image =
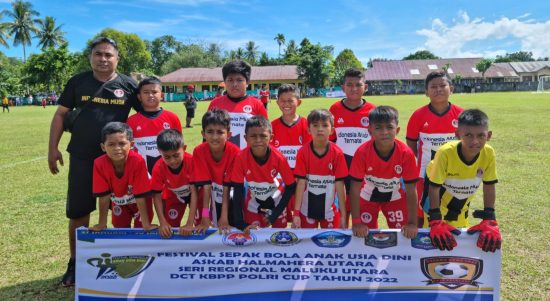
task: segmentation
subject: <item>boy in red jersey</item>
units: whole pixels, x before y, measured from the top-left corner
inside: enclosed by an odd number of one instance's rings
[[[308,130],[311,134],[313,140],[298,151],[295,173],[297,180],[292,228],[317,228],[320,223],[321,228],[346,228],[346,220],[340,219],[340,215],[346,216],[346,210],[344,202],[339,202],[340,213],[336,210],[334,202],[337,192],[339,200],[346,200],[344,180],[348,175],[348,171],[343,152],[338,146],[328,139],[334,129],[333,116],[326,109],[318,109],[310,112],[307,119],[308,123]]]
[[[406,137],[407,144],[413,151],[417,157],[417,164],[419,167],[419,180],[417,183],[417,191],[420,204],[418,213],[419,217],[419,221],[418,226],[422,228],[424,220],[424,211],[427,212],[429,208],[429,202],[426,201],[428,196],[428,183],[424,181],[427,165],[434,158],[435,154],[439,147],[448,142],[456,139],[455,135],[458,125],[458,116],[464,109],[449,102],[449,98],[452,94],[453,88],[451,80],[447,73],[443,71],[434,71],[429,73],[425,81],[426,95],[430,98],[430,103],[417,109],[411,116],[408,123]]]
[[[296,186],[293,174],[284,156],[268,144],[273,137],[270,123],[264,116],[255,116],[246,121],[245,136],[248,146],[238,154],[235,160],[231,174],[231,184],[234,188],[234,195],[232,201],[233,222],[238,229],[248,232],[251,228],[264,227],[271,225],[276,228],[287,228],[286,208],[291,197],[294,193]],[[245,198],[244,186],[245,180],[248,186]],[[278,178],[282,179],[282,184]]]
[[[364,72],[358,69],[351,68],[345,71],[342,88],[346,95],[345,98],[333,104],[329,110],[333,115],[335,123],[335,130],[330,139],[340,147],[344,153],[348,169],[349,169],[354,155],[359,146],[371,139],[368,129],[369,125],[369,112],[376,107],[362,98],[366,88]],[[345,181],[346,191],[348,195],[346,202],[347,216],[342,216],[345,220],[347,225],[349,221],[350,205],[349,195],[350,185],[350,180],[348,176]]]
[[[260,91],[259,92],[260,99],[266,110],[267,112],[269,101],[270,91],[268,90],[266,84],[262,84],[262,87]]]
[[[129,228],[133,219],[134,226],[149,230],[159,227],[151,224],[152,214],[147,208],[145,198],[150,192],[150,184],[144,159],[132,150],[133,143],[132,130],[127,124],[119,122],[109,122],[102,130],[102,140],[101,147],[105,154],[95,159],[93,173],[93,194],[99,198],[99,222],[89,229],[93,231],[100,231],[107,228],[107,217],[110,202],[112,206],[112,223],[115,228]]]
[[[231,120],[227,111],[218,109],[214,109],[205,113],[202,118],[202,135],[205,141],[194,149],[193,154],[194,174],[193,181],[196,186],[202,187],[202,204],[198,204],[201,209],[201,223],[197,226],[197,230],[201,232],[207,229],[213,220],[214,226],[217,226],[221,232],[227,232],[230,228],[229,217],[229,203],[230,187],[228,186],[230,174],[230,170],[235,158],[240,150],[235,144],[227,143],[230,135],[230,126]]]
[[[153,169],[151,187],[156,212],[160,223],[159,230],[161,236],[166,238],[172,235],[171,227],[179,227],[187,206],[189,204],[189,217],[186,224],[179,229],[180,234],[187,235],[192,233],[197,203],[197,191],[194,185],[191,184],[191,177],[193,173],[193,163],[191,154],[185,152],[186,145],[184,143],[181,133],[173,129],[168,129],[162,131],[157,138],[156,144],[161,154],[162,160],[157,161]]]
[[[293,84],[282,84],[278,90],[278,95],[277,104],[282,112],[282,116],[272,121],[271,124],[273,132],[273,139],[270,144],[278,149],[286,158],[291,169],[294,169],[296,162],[296,156],[300,148],[311,140],[311,136],[308,130],[308,125],[307,120],[296,113],[297,108],[301,103],[299,96],[299,91]]]
[[[365,236],[370,228],[378,228],[378,215],[381,210],[386,218],[389,228],[401,228],[405,237],[412,238],[416,236],[418,230],[417,225],[417,209],[418,203],[415,183],[418,177],[418,171],[414,155],[411,149],[404,143],[394,138],[399,133],[398,120],[398,113],[395,108],[387,106],[380,106],[371,111],[369,115],[370,124],[369,131],[374,139],[359,147],[353,159],[349,174],[352,178],[350,194],[352,210],[352,227],[354,235],[361,237]],[[401,177],[405,184],[405,192],[401,186]]]
[[[138,93],[137,97],[143,106],[143,111],[137,113],[129,117],[127,121],[128,125],[132,128],[134,134],[135,146],[136,151],[146,160],[147,168],[151,176],[153,167],[158,159],[160,159],[160,155],[156,144],[157,136],[162,130],[169,129],[174,129],[180,132],[182,131],[182,127],[177,115],[160,107],[160,103],[162,96],[161,83],[159,79],[153,77],[149,77],[142,80],[138,86]]]
[[[231,119],[231,135],[229,141],[235,144],[241,149],[246,148],[246,142],[244,138],[244,132],[246,121],[253,116],[260,115],[267,118],[267,111],[259,100],[252,96],[247,96],[246,90],[250,82],[251,67],[248,63],[239,60],[230,62],[223,66],[222,73],[227,94],[214,99],[209,105],[208,110],[209,111],[215,108],[227,110]]]

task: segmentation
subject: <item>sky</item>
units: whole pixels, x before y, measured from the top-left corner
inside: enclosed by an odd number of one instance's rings
[[[386,0],[382,1],[336,0],[97,0],[36,0],[31,2],[42,18],[52,15],[65,31],[70,51],[83,51],[88,40],[105,28],[112,28],[125,32],[138,34],[142,39],[152,40],[163,35],[172,35],[184,43],[190,42],[219,43],[224,51],[243,47],[247,41],[254,40],[259,47],[259,51],[265,51],[272,57],[278,57],[278,45],[273,38],[279,33],[284,33],[287,42],[293,38],[298,44],[305,36],[313,43],[334,46],[334,56],[344,49],[350,48],[364,65],[372,58],[401,59],[405,56],[418,50],[428,50],[438,56],[446,58],[467,57],[494,57],[517,51],[532,51],[534,58],[550,56],[550,1],[545,0],[497,1],[475,0],[456,0],[438,1],[430,0],[402,1]],[[6,48],[0,45],[0,50],[9,56],[23,57],[22,46]],[[10,0],[0,0],[0,10],[11,9]],[[35,46],[38,40],[33,40],[33,44],[26,52],[41,53]],[[9,20],[5,15],[0,22],[5,22]]]

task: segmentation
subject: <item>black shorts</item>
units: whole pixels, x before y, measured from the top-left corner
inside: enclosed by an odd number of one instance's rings
[[[195,108],[189,109],[191,108],[186,108],[186,112],[187,112],[186,118],[194,118],[195,116]]]
[[[68,181],[68,187],[66,209],[66,216],[71,219],[79,218],[89,214],[96,209],[96,199],[93,194],[92,186],[93,178],[93,167],[94,159],[83,159],[70,155]]]

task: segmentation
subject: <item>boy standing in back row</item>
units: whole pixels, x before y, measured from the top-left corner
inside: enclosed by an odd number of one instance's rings
[[[246,121],[253,116],[260,115],[267,118],[267,111],[261,102],[256,98],[251,96],[247,96],[246,91],[250,81],[251,67],[248,63],[239,60],[230,62],[223,66],[222,73],[225,85],[227,91],[227,95],[216,98],[209,104],[208,111],[215,108],[227,110],[231,119],[231,136],[228,140],[238,146],[242,151],[246,146],[246,142],[244,138]]]
[[[340,147],[344,153],[348,169],[349,169],[354,155],[359,146],[371,139],[368,129],[369,125],[369,113],[376,107],[362,98],[366,88],[364,72],[358,69],[351,68],[345,71],[342,88],[346,95],[345,98],[333,104],[329,110],[334,117],[334,126],[335,130],[330,139]],[[345,180],[346,191],[348,196],[347,200],[339,200],[339,202],[346,202],[347,216],[342,216],[347,225],[349,220],[350,208],[349,196],[350,182],[349,177]]]
[[[427,202],[428,192],[428,184],[423,181],[426,173],[426,167],[441,145],[456,139],[455,132],[458,126],[458,116],[464,109],[449,102],[449,98],[452,94],[453,88],[450,77],[443,71],[435,71],[428,74],[425,82],[426,94],[430,99],[430,103],[417,109],[410,118],[408,123],[406,136],[407,144],[413,151],[417,158],[417,164],[419,168],[419,180],[417,184],[418,199],[420,204],[418,212],[419,220],[418,226],[423,228],[424,214],[429,208],[429,203]]]

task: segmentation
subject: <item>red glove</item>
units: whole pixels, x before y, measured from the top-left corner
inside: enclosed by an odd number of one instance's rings
[[[440,220],[433,220],[429,221],[430,228],[430,232],[429,234],[433,245],[441,250],[451,250],[458,245],[453,235],[460,235],[461,232],[456,228],[448,224],[444,221],[439,219]]]
[[[468,234],[473,234],[477,232],[480,232],[477,242],[477,246],[486,252],[495,252],[496,250],[501,248],[502,238],[499,229],[498,224],[496,220],[483,220],[477,225],[470,227],[467,231]]]

